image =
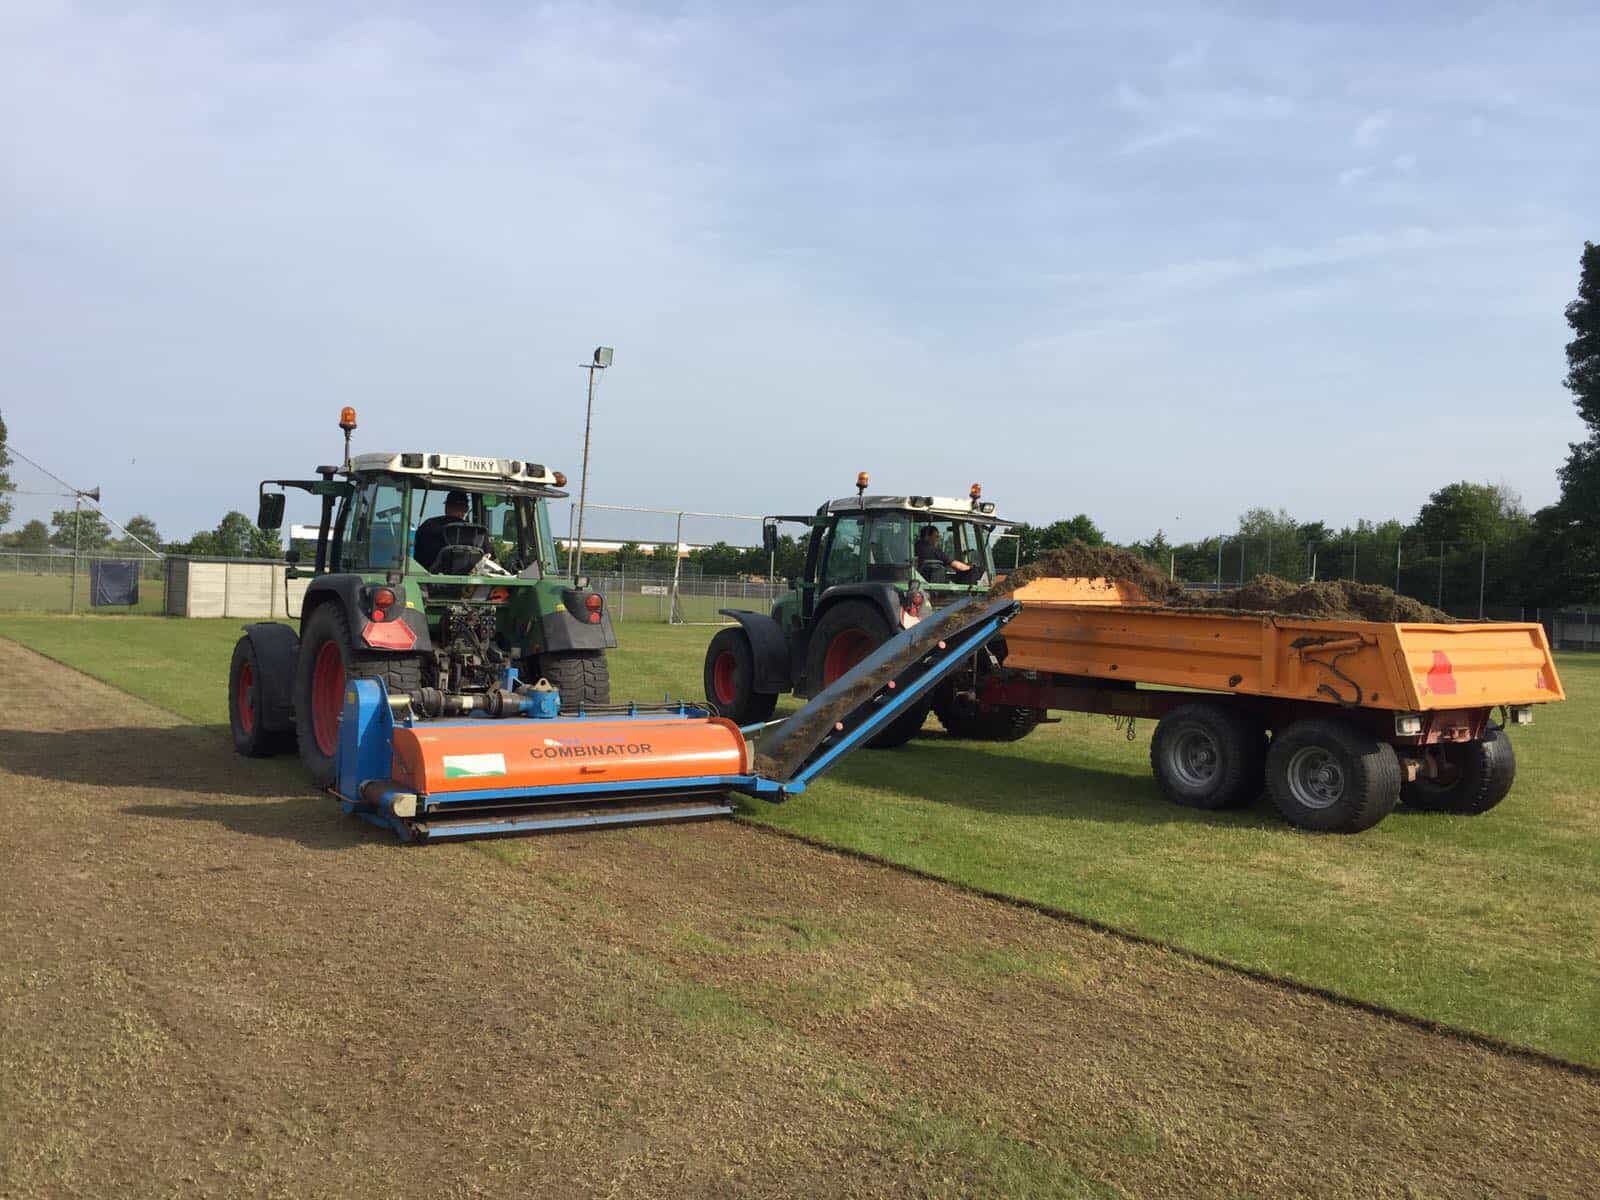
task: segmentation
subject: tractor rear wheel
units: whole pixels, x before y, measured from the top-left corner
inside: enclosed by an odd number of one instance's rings
[[[1401,787],[1401,801],[1409,808],[1467,815],[1482,814],[1497,805],[1508,793],[1515,777],[1516,765],[1511,743],[1503,730],[1487,729],[1481,741],[1449,745],[1439,750],[1443,761],[1440,775],[1434,779],[1419,778]]]
[[[608,664],[603,650],[576,650],[544,653],[537,658],[539,675],[557,688],[561,695],[561,712],[570,713],[606,706],[612,703]]]
[[[812,633],[807,654],[807,678],[813,688],[819,691],[837,681],[894,636],[896,632],[885,616],[875,607],[865,601],[845,600],[829,609],[817,622]],[[912,705],[910,709],[891,722],[867,744],[871,748],[892,748],[904,744],[920,730],[930,710],[932,701],[931,696]]]
[[[721,715],[743,726],[765,721],[772,716],[777,700],[777,694],[758,692],[754,689],[755,661],[748,634],[742,627],[731,627],[719,631],[708,646],[704,664],[704,684],[706,697]]]
[[[301,758],[316,786],[326,788],[334,782],[339,727],[347,678],[383,678],[390,695],[409,695],[421,690],[421,660],[418,656],[375,653],[356,649],[344,612],[337,603],[320,603],[303,622],[294,691],[295,725]]]
[[[268,757],[284,753],[294,748],[294,730],[272,729],[266,702],[267,689],[264,668],[249,635],[239,638],[233,653],[229,676],[229,704],[231,733],[236,752],[247,757]]]
[[[1011,742],[1025,737],[1037,727],[1044,714],[1038,709],[1011,705],[992,705],[985,708],[971,695],[941,688],[936,694],[933,710],[946,730],[952,737],[965,740],[1000,742]]]

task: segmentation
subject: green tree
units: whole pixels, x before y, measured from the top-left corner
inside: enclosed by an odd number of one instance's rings
[[[50,545],[50,531],[43,521],[36,519],[29,521],[19,529],[6,536],[6,545],[11,549],[24,552],[40,553],[48,550]]]
[[[1080,541],[1090,545],[1106,545],[1105,535],[1087,514],[1080,513],[1070,518],[1062,519],[1040,526],[1023,523],[1012,528],[1020,543],[1020,561],[1031,562],[1041,551],[1061,548]]]
[[[161,550],[161,542],[159,532],[153,520],[146,515],[138,514],[126,521],[125,528],[128,535],[118,539],[114,544],[117,549],[132,553],[142,554],[146,552],[140,542],[155,550]]]
[[[1525,534],[1529,527],[1529,519],[1519,497],[1507,487],[1497,484],[1477,484],[1461,480],[1438,489],[1421,508],[1413,528],[1414,533],[1427,543],[1497,542]]]
[[[13,506],[11,495],[16,489],[9,473],[9,468],[13,460],[7,450],[8,432],[2,415],[0,415],[0,529],[8,524],[12,516]]]
[[[92,509],[85,508],[80,510],[58,510],[52,514],[50,543],[54,546],[70,550],[76,545],[83,553],[90,553],[105,548],[111,534],[109,526],[100,514]]]
[[[1590,432],[1585,440],[1569,445],[1569,457],[1558,473],[1562,491],[1554,513],[1540,514],[1538,558],[1559,568],[1551,580],[1555,601],[1600,599],[1600,246],[1586,241],[1581,257],[1578,295],[1564,310],[1573,337],[1566,347],[1568,371],[1563,384],[1572,392],[1578,413]]]

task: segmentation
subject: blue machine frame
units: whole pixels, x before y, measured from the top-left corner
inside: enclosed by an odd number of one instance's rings
[[[357,679],[347,682],[341,718],[333,792],[345,811],[412,841],[699,819],[729,815],[735,810],[727,795],[739,793],[775,802],[804,792],[808,784],[867,741],[991,640],[1021,608],[1014,600],[986,604],[948,638],[938,641],[851,710],[850,717],[824,732],[786,779],[768,779],[756,773],[623,782],[480,789],[423,797],[390,786],[395,723],[414,724],[408,709],[397,719],[382,679]],[[813,699],[798,715],[832,702],[906,652],[919,631],[914,626],[889,641]],[[486,715],[427,721],[431,729],[491,720],[580,722],[616,718],[616,714],[559,716],[559,696],[549,691],[529,694],[520,716],[493,718]],[[625,716],[636,721],[710,716],[706,708],[681,703],[668,711],[641,711],[632,706]],[[672,802],[655,807],[626,807],[642,799]],[[487,807],[497,811],[455,813],[452,809]]]

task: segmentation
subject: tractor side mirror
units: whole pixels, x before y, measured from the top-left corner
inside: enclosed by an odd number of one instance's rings
[[[263,531],[273,531],[281,528],[284,514],[286,496],[281,492],[275,493],[261,493],[260,498],[256,526]]]
[[[302,559],[301,551],[298,547],[292,546],[286,551],[285,558],[285,562],[291,565],[298,564]]]
[[[775,553],[778,546],[778,532],[775,524],[768,523],[763,525],[763,549],[770,554]]]

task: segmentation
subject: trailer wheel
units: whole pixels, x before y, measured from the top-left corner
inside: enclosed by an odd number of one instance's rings
[[[538,657],[539,674],[556,687],[561,694],[561,711],[565,713],[610,705],[609,667],[604,652],[598,649],[546,653]]]
[[[1309,719],[1296,722],[1275,736],[1267,756],[1267,785],[1283,817],[1294,826],[1311,831],[1349,833],[1359,832],[1374,826],[1392,811],[1399,798],[1402,774],[1395,748],[1337,719]]]
[[[382,678],[391,694],[409,695],[421,689],[421,660],[419,656],[370,653],[355,649],[345,615],[337,603],[327,601],[315,607],[303,623],[294,689],[295,727],[302,760],[317,787],[328,788],[335,780],[338,732],[347,678]]]
[[[877,608],[863,601],[845,600],[827,610],[817,622],[809,641],[806,678],[818,690],[832,684],[894,636],[895,631]],[[867,744],[870,749],[894,748],[903,744],[921,730],[933,702],[929,698],[912,706],[910,710],[891,722]]]
[[[1242,715],[1216,703],[1196,702],[1177,707],[1161,718],[1152,738],[1150,752],[1152,770],[1160,788],[1169,799],[1182,806],[1212,811],[1248,805],[1261,795],[1263,784],[1263,738],[1261,729]]]
[[[743,726],[765,721],[773,714],[778,698],[776,694],[754,691],[755,661],[749,638],[743,628],[737,626],[721,630],[713,638],[706,652],[703,670],[705,694],[720,714]]]
[[[1401,787],[1400,798],[1408,808],[1468,815],[1482,814],[1493,808],[1508,794],[1515,777],[1516,765],[1511,743],[1504,731],[1490,728],[1480,741],[1450,745],[1442,749],[1443,769],[1437,779],[1419,778]]]
[[[247,757],[271,757],[293,749],[295,740],[293,730],[272,730],[267,710],[264,667],[249,635],[239,638],[233,653],[229,676],[229,704],[231,733],[236,752]]]

